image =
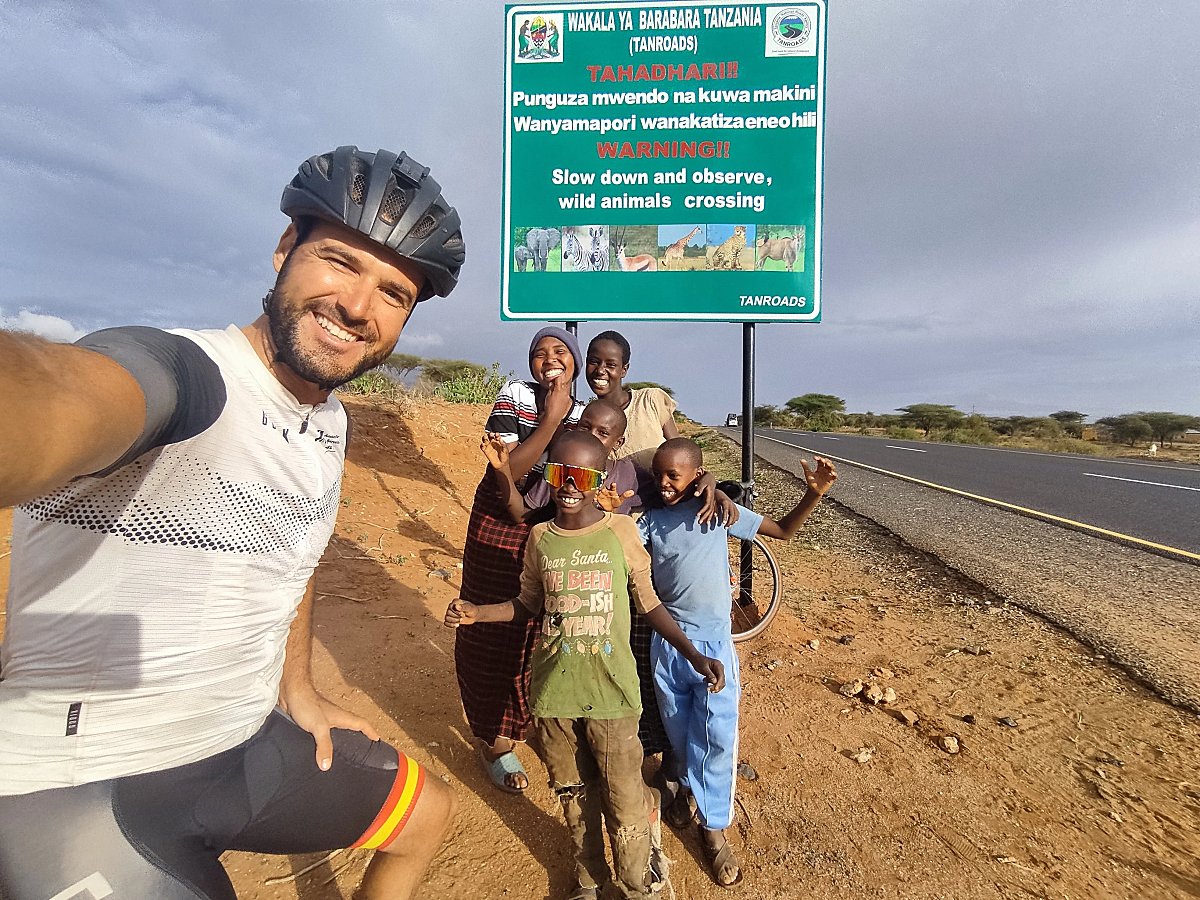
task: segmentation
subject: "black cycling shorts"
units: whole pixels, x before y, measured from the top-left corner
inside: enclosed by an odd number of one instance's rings
[[[156,772],[14,796],[0,796],[0,897],[4,900],[194,900],[235,900],[236,895],[218,857],[227,849],[280,854],[317,853],[351,846],[383,848],[401,832],[420,796],[426,772],[414,761],[382,742],[373,742],[360,732],[333,729],[333,766],[325,773],[316,766],[314,738],[278,711],[272,713],[257,734],[241,745],[195,763]]]

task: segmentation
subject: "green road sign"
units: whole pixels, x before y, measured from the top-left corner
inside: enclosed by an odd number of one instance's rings
[[[505,319],[607,320],[819,321],[826,7],[823,0],[788,5],[659,2],[508,5],[506,9],[505,139],[501,317]]]

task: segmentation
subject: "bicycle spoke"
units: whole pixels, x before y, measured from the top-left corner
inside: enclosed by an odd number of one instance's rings
[[[730,540],[731,595],[731,622],[734,641],[748,640],[765,630],[778,609],[782,593],[778,568],[765,545],[758,539],[744,545],[737,539]]]

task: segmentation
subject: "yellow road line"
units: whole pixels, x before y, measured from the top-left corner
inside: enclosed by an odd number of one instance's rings
[[[764,435],[756,434],[756,438],[775,442],[794,449],[802,449],[815,454],[930,488],[1010,510],[1026,515],[1083,530],[1167,554],[1180,556],[1200,563],[1200,554],[1146,540],[1133,536],[999,500],[938,484],[809,448],[796,445]]]

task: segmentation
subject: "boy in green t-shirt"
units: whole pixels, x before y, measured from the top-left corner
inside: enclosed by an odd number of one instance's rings
[[[722,664],[699,653],[659,602],[650,580],[650,560],[633,520],[602,511],[595,505],[595,493],[603,481],[607,451],[597,438],[582,431],[561,434],[551,447],[543,477],[554,489],[555,519],[533,527],[526,548],[521,595],[516,601],[482,606],[458,599],[446,611],[446,625],[455,626],[542,616],[542,630],[531,661],[531,691],[537,748],[548,771],[551,787],[559,798],[575,845],[577,885],[572,900],[591,900],[612,876],[605,858],[601,815],[607,820],[620,897],[649,897],[647,880],[650,851],[649,816],[657,801],[641,779],[642,749],[637,737],[641,703],[637,673],[629,641],[630,599],[665,640],[672,644],[716,692],[725,684]]]

